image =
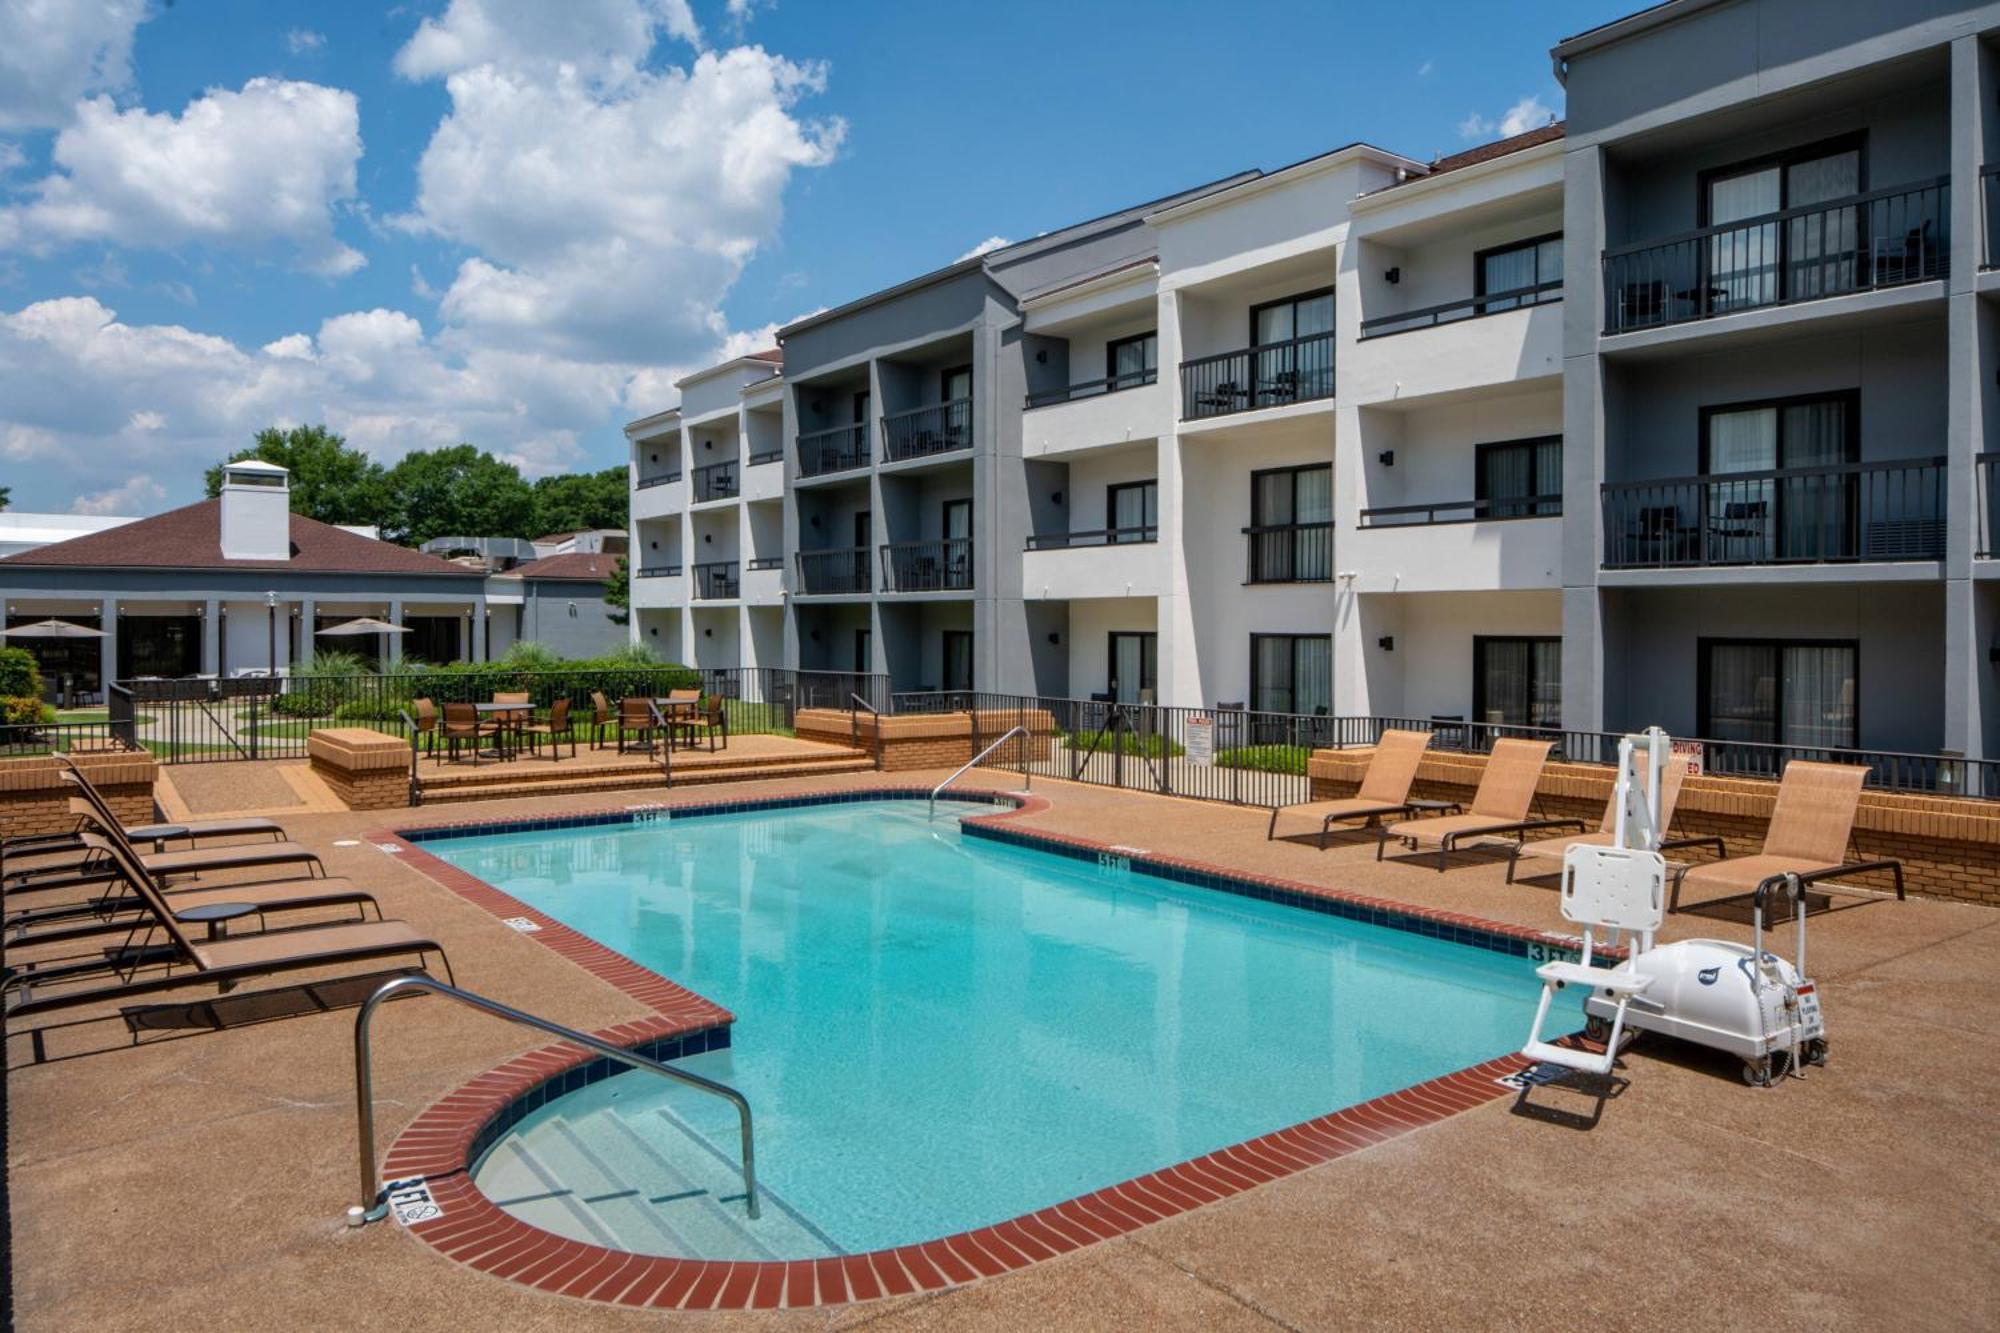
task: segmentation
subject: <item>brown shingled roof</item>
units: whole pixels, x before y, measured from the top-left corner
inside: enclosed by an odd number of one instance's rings
[[[1443,157],[1432,163],[1427,174],[1412,179],[1427,179],[1436,175],[1472,166],[1562,138],[1565,131],[1565,122],[1558,121],[1552,124],[1472,148],[1459,153]]]
[[[783,359],[782,349],[774,348],[749,354],[747,358],[781,364]]]
[[[291,560],[225,560],[220,543],[220,499],[211,499],[155,516],[10,556],[0,564],[106,568],[199,569],[203,570],[258,569],[381,575],[405,574],[477,577],[477,573],[412,549],[357,535],[297,514],[290,515]]]
[[[601,582],[610,577],[619,558],[615,555],[598,553],[568,553],[549,556],[517,566],[501,577],[585,580]]]

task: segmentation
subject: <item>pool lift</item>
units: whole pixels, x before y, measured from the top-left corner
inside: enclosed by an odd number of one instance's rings
[[[1581,961],[1551,961],[1536,970],[1545,986],[1524,1056],[1600,1076],[1610,1074],[1626,1032],[1654,1031],[1728,1052],[1743,1060],[1743,1078],[1754,1086],[1769,1086],[1779,1066],[1801,1078],[1804,1063],[1825,1064],[1826,1041],[1816,985],[1807,975],[1803,894],[1796,875],[1775,876],[1761,884],[1753,897],[1752,940],[1747,944],[1711,939],[1686,939],[1655,947],[1652,936],[1663,920],[1667,866],[1658,849],[1662,836],[1660,800],[1672,742],[1659,727],[1620,741],[1612,844],[1572,846],[1565,852],[1561,896],[1564,917],[1584,927]],[[1556,991],[1570,984],[1588,985],[1586,1035],[1605,1042],[1602,1054],[1547,1043],[1540,1036]],[[1796,963],[1789,963],[1763,948],[1765,902],[1774,890],[1787,895],[1796,926]],[[1636,937],[1628,959],[1609,969],[1593,964],[1593,951],[1615,945],[1626,932]],[[1600,928],[1611,932],[1603,942],[1595,937]]]

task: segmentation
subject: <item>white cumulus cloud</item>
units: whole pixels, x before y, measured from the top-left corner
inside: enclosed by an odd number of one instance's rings
[[[593,78],[630,75],[652,49],[661,33],[700,47],[703,36],[686,0],[571,0],[557,5],[546,0],[453,0],[443,15],[425,20],[395,58],[396,71],[408,79],[432,78],[492,63],[516,67],[571,67]]]
[[[165,488],[149,476],[141,474],[115,486],[79,496],[72,504],[70,512],[80,515],[106,516],[111,515],[142,516],[159,507],[166,494]]]
[[[293,29],[286,32],[285,40],[288,51],[295,55],[304,54],[322,49],[326,43],[326,37],[321,33],[308,29]]]
[[[958,256],[954,262],[959,262],[995,251],[1012,243],[1009,239],[998,235],[992,235]]]
[[[0,130],[47,128],[67,124],[77,99],[91,92],[122,92],[131,84],[130,56],[135,28],[148,16],[145,0],[5,0],[0,3]]]
[[[1555,119],[1556,113],[1537,95],[1530,94],[1519,99],[1495,120],[1473,112],[1460,121],[1457,128],[1465,139],[1507,138],[1545,126]]]
[[[363,267],[364,256],[335,239],[333,209],[356,194],[356,162],[361,153],[357,99],[351,92],[310,83],[256,77],[237,91],[214,88],[189,104],[180,115],[119,108],[103,96],[78,104],[75,122],[58,135],[52,152],[56,170],[31,186],[29,202],[0,210],[0,247],[11,245],[42,251],[67,243],[107,241],[135,248],[172,248],[193,243],[254,247],[287,244],[303,268],[332,277]]]

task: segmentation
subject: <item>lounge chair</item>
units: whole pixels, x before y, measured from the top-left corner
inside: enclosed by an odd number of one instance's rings
[[[200,847],[141,855],[137,859],[148,871],[161,876],[197,874],[223,870],[254,869],[288,865],[305,867],[305,875],[325,874],[319,855],[289,840],[257,844],[243,844],[212,848]],[[40,866],[11,874],[0,890],[7,896],[108,883],[118,875],[99,849],[86,845],[73,860],[52,868]],[[70,797],[71,813],[82,819],[105,822],[94,806],[82,796]]]
[[[573,758],[576,753],[576,743],[569,719],[570,701],[566,698],[559,698],[552,704],[548,723],[531,723],[521,728],[521,733],[527,740],[532,750],[538,750],[540,741],[545,738],[549,741],[552,758],[559,760],[561,742],[566,736],[569,740]]]
[[[1551,859],[1560,863],[1569,847],[1582,845],[1613,846],[1617,798],[1615,792],[1606,806],[1598,831],[1516,843],[1510,848],[1507,883],[1515,883],[1519,859]],[[1659,820],[1664,829],[1671,831],[1680,790],[1689,768],[1686,757],[1676,757],[1666,767]],[[1720,835],[1701,835],[1688,837],[1664,837],[1658,849],[1663,852],[1702,846],[1710,846],[1718,858],[1725,855],[1725,845]]]
[[[148,953],[137,956],[129,968],[112,964],[119,978],[114,984],[68,985],[91,978],[81,969],[53,969],[10,977],[4,985],[6,1018],[22,1018],[88,1005],[121,1001],[202,984],[228,988],[242,981],[288,972],[333,967],[391,957],[415,956],[419,969],[433,952],[453,977],[444,948],[401,919],[346,923],[196,941],[146,873],[113,842],[106,842],[143,901],[147,917],[164,933],[170,958],[162,971]],[[41,1030],[30,1030],[37,1062],[43,1058]],[[102,962],[93,965],[100,975],[107,967]]]
[[[1684,886],[1723,891],[1702,901],[1753,894],[1767,880],[1796,874],[1802,886],[1865,872],[1886,870],[1892,873],[1897,899],[1905,898],[1901,862],[1894,860],[1848,861],[1847,856],[1858,803],[1868,769],[1864,766],[1794,760],[1785,767],[1761,852],[1677,870],[1668,911],[1677,911]]]
[[[699,736],[705,735],[708,741],[708,749],[712,754],[719,746],[726,749],[728,732],[727,717],[722,698],[711,693],[706,702],[706,707],[690,712],[683,712],[669,720],[676,732],[684,736],[690,749],[695,745]]]
[[[1519,836],[1531,830],[1572,826],[1583,832],[1584,821],[1573,818],[1530,818],[1536,791],[1552,742],[1508,738],[1495,741],[1468,812],[1379,826],[1376,859],[1380,861],[1389,839],[1400,839],[1414,848],[1433,840],[1438,846],[1438,871],[1448,869],[1448,856],[1467,840],[1511,834]]]
[[[1365,818],[1367,828],[1374,828],[1383,816],[1415,813],[1408,794],[1430,739],[1428,733],[1386,729],[1381,735],[1355,797],[1316,801],[1272,809],[1266,840],[1275,839],[1275,827],[1281,813],[1320,818],[1319,847],[1324,850],[1332,824]]]
[[[102,821],[114,823],[132,843],[151,843],[155,851],[164,851],[166,842],[185,841],[194,844],[213,839],[267,836],[278,842],[286,838],[283,827],[271,819],[255,817],[133,825],[126,825],[119,821],[100,791],[66,754],[57,753],[53,756],[68,774],[74,775],[76,789],[97,811]],[[25,835],[0,840],[0,859],[9,856],[36,857],[69,853],[73,863],[84,848],[78,837],[82,824],[77,829],[66,832]],[[47,869],[64,864],[59,862],[41,868]]]
[[[362,921],[373,906],[377,920],[383,916],[374,897],[345,878],[321,877],[232,883],[226,885],[169,890],[155,878],[152,886],[185,925],[207,922],[212,927],[241,916],[257,916],[260,930],[264,916],[288,911],[337,906],[355,906]],[[145,903],[129,875],[147,874],[130,845],[125,843],[122,856],[112,851],[116,837],[99,825],[80,835],[88,845],[104,853],[127,892],[99,896],[75,903],[34,908],[12,915],[5,921],[5,945],[11,949],[131,931],[135,924],[131,914],[145,912]],[[227,906],[242,907],[242,912],[224,914],[219,910]]]

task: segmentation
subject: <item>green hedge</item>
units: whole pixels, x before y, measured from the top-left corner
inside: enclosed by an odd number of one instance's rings
[[[1303,775],[1308,772],[1308,762],[1312,752],[1309,747],[1294,745],[1271,744],[1224,749],[1216,754],[1214,762],[1217,767],[1252,770],[1276,773]]]
[[[44,692],[44,681],[35,658],[27,649],[9,645],[0,647],[0,696],[11,698],[39,698]]]

